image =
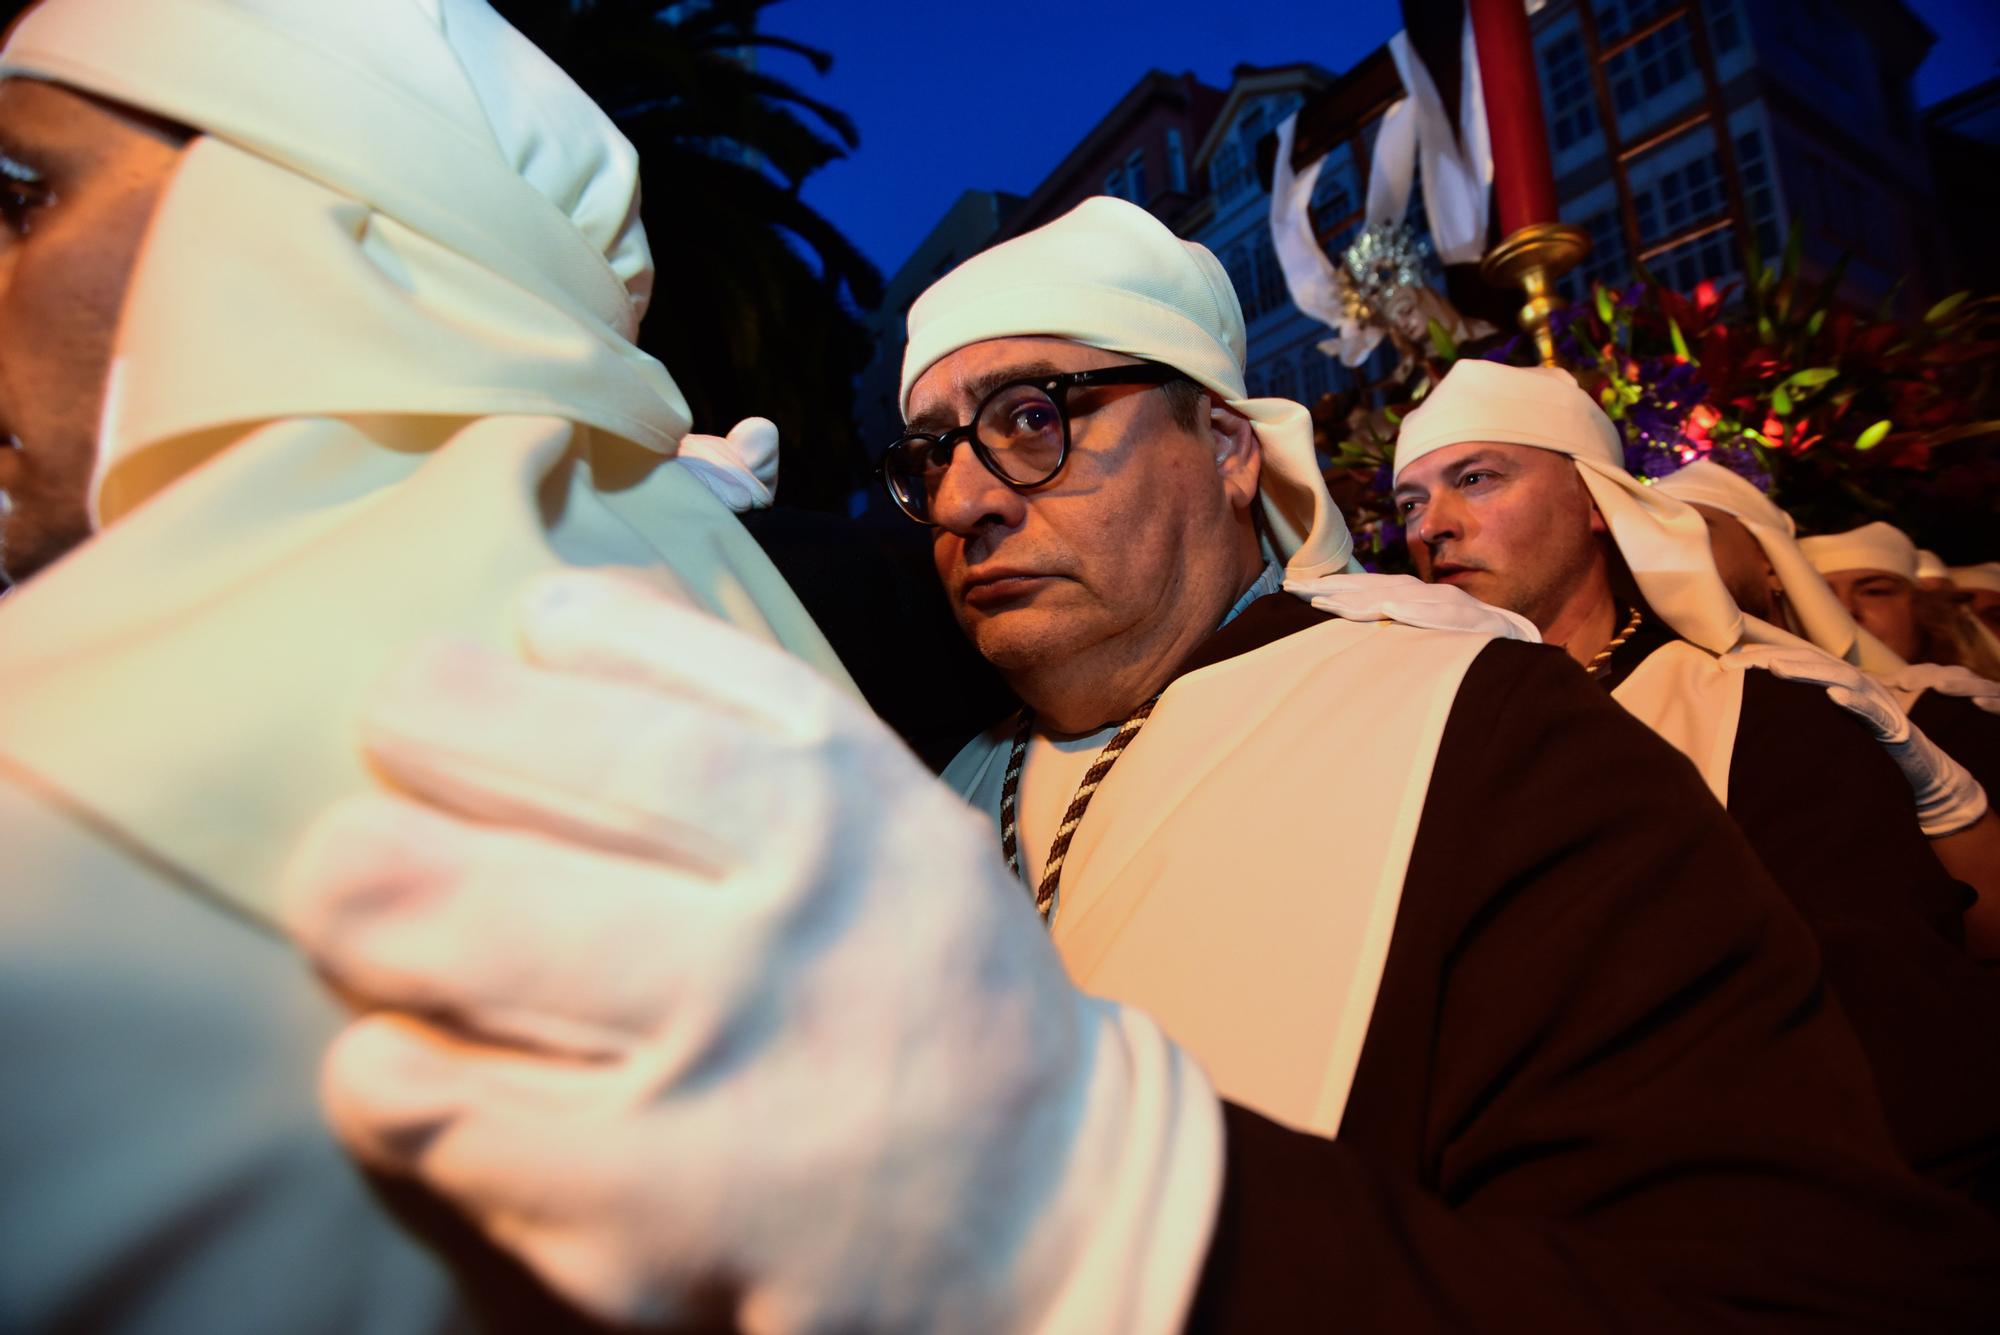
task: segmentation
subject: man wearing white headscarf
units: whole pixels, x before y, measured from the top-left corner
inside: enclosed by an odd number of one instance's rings
[[[1746,479],[1708,460],[1699,460],[1654,482],[1654,489],[1689,503],[1706,521],[1717,569],[1742,611],[1798,633],[1826,653],[1869,672],[1888,687],[1913,724],[1970,773],[1989,794],[2000,789],[2000,686],[1961,667],[1909,662],[1854,619],[1797,540],[1795,521]],[[1870,525],[1893,536],[1880,557],[1871,546],[1863,559],[1903,563],[1905,545],[1914,557],[1910,578],[1921,585],[1924,556],[1888,525]],[[1823,539],[1804,540],[1824,554]]]
[[[425,801],[336,814],[291,870],[292,922],[324,971],[389,1013],[351,1029],[329,1061],[328,1102],[344,1138],[372,1164],[431,1184],[591,1311],[629,1321],[675,1312],[720,1278],[752,1329],[1655,1328],[1750,1324],[1771,1311],[1932,1327],[1976,1324],[1994,1295],[1958,1261],[1991,1245],[1976,1219],[1897,1165],[1857,1047],[1824,992],[1808,936],[1686,765],[1509,616],[1413,579],[1345,573],[1349,540],[1313,463],[1305,409],[1244,394],[1242,311],[1216,259],[1129,204],[1103,198],[961,265],[914,304],[902,391],[909,430],[885,464],[898,504],[934,527],[934,556],[962,625],[1027,706],[968,746],[947,773],[973,812],[817,685],[645,593],[546,589],[523,614],[531,672],[494,658],[432,660],[369,711],[372,756]],[[499,945],[454,923],[514,923]],[[496,810],[533,838],[480,828]]]
[[[1994,819],[1977,784],[1911,727],[1884,690],[1853,668],[1738,609],[1717,571],[1701,515],[1625,471],[1617,428],[1564,370],[1458,363],[1403,423],[1397,445],[1395,495],[1418,572],[1529,616],[1625,706],[1692,761],[1816,935],[1832,982],[1870,1053],[1893,1128],[1912,1165],[1942,1183],[1988,1201],[2000,1192],[2000,1087],[1967,1074],[2000,1063],[2000,991],[1963,948],[1967,890],[1947,873],[1933,847],[1966,854],[1975,872],[1988,865]],[[1680,810],[1659,809],[1653,819],[1678,820]]]
[[[0,55],[0,118],[10,196],[0,316],[5,562],[20,582],[0,604],[0,1000],[6,1111],[0,1127],[0,1324],[23,1329],[392,1331],[457,1328],[479,1304],[537,1319],[523,1283],[460,1294],[438,1254],[401,1228],[321,1127],[313,1068],[344,1012],[303,968],[273,922],[277,867],[315,811],[372,781],[351,734],[363,688],[422,634],[511,647],[511,600],[524,577],[579,566],[625,566],[835,676],[841,671],[804,612],[710,487],[755,500],[755,450],[708,440],[699,469],[675,461],[688,416],[668,372],[632,344],[651,279],[632,149],[578,88],[478,0],[50,0],[20,21]]]
[[[2000,562],[1988,561],[1977,565],[1947,568],[1947,574],[1951,588],[1967,598],[1966,613],[1974,624],[1976,638],[1985,651],[1991,663],[2000,664]]]

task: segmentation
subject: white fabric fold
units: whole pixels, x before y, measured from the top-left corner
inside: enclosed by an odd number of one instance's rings
[[[268,919],[282,853],[321,808],[370,782],[348,724],[367,685],[420,635],[450,633],[493,646],[511,642],[507,608],[524,577],[570,566],[630,566],[845,681],[834,654],[756,544],[672,451],[689,422],[668,372],[630,342],[651,281],[632,150],[589,98],[479,0],[50,0],[23,17],[0,52],[0,74],[53,80],[185,124],[196,133],[158,201],[126,293],[106,396],[95,500],[103,531],[0,603],[0,754],[99,830],[252,919]]]
[[[1275,254],[1293,302],[1302,312],[1334,329],[1337,338],[1319,344],[1317,349],[1351,367],[1361,365],[1385,335],[1381,326],[1359,322],[1343,294],[1351,290],[1352,280],[1321,245],[1311,211],[1312,195],[1326,160],[1323,156],[1296,174],[1291,164],[1297,118],[1296,112],[1279,124],[1269,217]]]
[[[2000,593],[2000,562],[1986,562],[1977,565],[1948,568],[1947,574],[1957,588],[1964,590],[1976,589]]]
[[[968,260],[927,289],[911,307],[898,406],[907,416],[912,386],[927,369],[959,348],[987,340],[1023,336],[1054,337],[1165,364],[1180,370],[1250,420],[1262,446],[1261,502],[1276,555],[1291,574],[1305,577],[1360,567],[1352,560],[1352,540],[1319,468],[1309,411],[1291,399],[1248,398],[1244,375],[1246,336],[1240,303],[1223,267],[1205,247],[1179,238],[1145,210],[1124,200],[1094,196],[1051,223],[1002,243]]]
[[[1540,633],[1530,621],[1516,613],[1487,605],[1454,586],[1425,583],[1410,575],[1340,574],[1286,580],[1284,591],[1309,602],[1319,610],[1353,621],[1390,621],[1419,628],[1476,632],[1496,637],[1541,643]]]
[[[1915,799],[1919,824],[1928,838],[1940,838],[1963,831],[1983,819],[1989,807],[1983,786],[1914,725],[1885,682],[1812,646],[1793,640],[1790,644],[1768,643],[1749,645],[1718,660],[1723,668],[1733,670],[1765,669],[1781,677],[1821,687],[1834,702],[1868,728],[1902,770]]]
[[[1432,76],[1404,31],[1392,36],[1388,47],[1408,97],[1414,129],[1415,162],[1422,175],[1426,216],[1436,253],[1445,264],[1473,262],[1484,254],[1493,163],[1472,20],[1468,12],[1461,28],[1461,78],[1459,123],[1453,126]],[[1385,221],[1403,217],[1411,184],[1409,165],[1378,150],[1370,185],[1370,221]],[[1376,211],[1375,180],[1392,175],[1396,179],[1379,218]]]
[[[1795,541],[1796,522],[1749,481],[1709,460],[1698,460],[1653,483],[1654,490],[1693,504],[1707,505],[1737,518],[1760,546],[1778,578],[1804,637],[1826,652],[1872,672],[1891,672],[1904,665],[1903,660],[1872,634],[1864,633]]]
[[[153,462],[144,485],[120,482],[124,463],[172,438],[217,425],[286,416],[420,412],[552,412],[597,424],[641,446],[668,453],[688,425],[686,404],[662,366],[631,343],[650,291],[652,267],[637,215],[637,163],[632,148],[587,97],[481,0],[357,0],[310,5],[274,0],[66,0],[33,8],[9,34],[0,75],[49,79],[187,124],[213,143],[196,143],[159,209],[185,219],[165,260],[151,242],[129,289],[91,498],[101,523],[115,519],[179,470]]]
[[[1838,571],[1867,569],[1888,572],[1914,583],[1917,576],[1918,557],[1915,545],[1901,530],[1887,523],[1876,521],[1838,534],[1810,536],[1800,539],[1800,546],[1816,570],[1823,575]]]
[[[370,1007],[328,1053],[324,1086],[330,1122],[364,1162],[429,1184],[575,1304],[620,1325],[671,1326],[705,1290],[735,1291],[734,1323],[754,1331],[1179,1331],[1186,1318],[1221,1188],[1221,1108],[1203,1071],[1144,1014],[1077,990],[978,817],[921,767],[866,708],[800,663],[661,593],[612,576],[573,573],[532,583],[519,604],[521,654],[438,644],[410,658],[371,695],[362,722],[371,757],[396,789],[334,808],[287,870],[287,924],[323,972]]]
[[[774,500],[779,464],[779,435],[777,427],[766,418],[749,418],[737,423],[725,437],[690,433],[679,442],[677,460],[691,471],[723,503],[736,513],[769,507]]]

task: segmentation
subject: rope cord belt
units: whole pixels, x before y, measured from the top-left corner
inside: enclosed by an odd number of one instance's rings
[[[1147,720],[1158,700],[1157,694],[1130,716],[1104,746],[1083,777],[1067,809],[1051,845],[1035,896],[1036,909],[1045,924],[1050,920],[1056,901],[1061,872],[1070,843],[1098,788]],[[1013,742],[1002,790],[1002,850],[1010,869],[1017,878],[1024,877],[1019,857],[1017,819],[1018,787],[1035,716],[1025,708]]]
[[[1586,671],[1593,677],[1603,676],[1608,669],[1613,654],[1626,643],[1642,624],[1643,614],[1639,608],[1634,607],[1623,629],[1596,654],[1586,666]]]

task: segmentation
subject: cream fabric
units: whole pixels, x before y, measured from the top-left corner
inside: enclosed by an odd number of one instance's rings
[[[121,466],[143,452],[216,424],[310,414],[405,412],[554,414],[589,423],[654,450],[669,451],[688,425],[685,403],[662,367],[630,343],[651,286],[651,265],[637,217],[636,155],[591,102],[480,0],[58,0],[28,13],[0,56],[0,74],[48,78],[189,124],[216,144],[196,146],[202,158],[231,158],[176,183],[164,207],[180,217],[169,262],[144,265],[129,298],[102,434],[94,498],[102,521],[112,520],[186,465],[154,463],[127,480]]]
[[[1760,545],[1784,589],[1786,600],[1797,617],[1802,635],[1825,652],[1873,672],[1892,672],[1904,666],[1902,658],[1858,625],[1797,544],[1795,520],[1746,479],[1711,461],[1699,460],[1655,482],[1654,489],[1692,504],[1706,505],[1736,517]]]
[[[1920,581],[1933,580],[1950,580],[1950,573],[1942,559],[1935,552],[1920,548],[1917,552],[1916,578]]]
[[[1402,423],[1396,447],[1395,473],[1437,449],[1474,442],[1526,445],[1570,456],[1648,604],[1682,637],[1714,653],[1726,652],[1745,637],[1746,624],[1715,568],[1704,521],[1687,504],[1640,482],[1625,469],[1618,430],[1565,370],[1549,367],[1519,368],[1478,360],[1459,361]]]
[[[1655,650],[1611,692],[1619,704],[1676,748],[1693,763],[1716,800],[1726,806],[1732,757],[1741,714],[1744,673],[1723,668],[1723,659],[1677,640]]]
[[[1947,574],[1957,588],[1964,590],[1978,589],[2000,593],[2000,562],[1986,562],[1978,565],[1948,568]]]
[[[1511,611],[1489,606],[1454,586],[1425,583],[1410,575],[1336,574],[1309,580],[1291,580],[1284,585],[1285,591],[1312,604],[1318,610],[1355,621],[1392,621],[1413,627],[1468,631],[1540,644],[1540,632],[1524,617]]]
[[[569,1299],[622,1328],[680,1327],[702,1291],[725,1285],[747,1332],[1181,1331],[1221,1187],[1222,1113],[1204,1075],[1146,1016],[1078,993],[980,821],[864,707],[794,660],[683,604],[618,577],[571,572],[533,582],[519,603],[520,652],[429,645],[371,693],[362,722],[371,758],[397,790],[343,803],[320,822],[288,870],[287,923],[314,961],[364,1012],[331,1047],[323,1081],[330,1122],[364,1163],[428,1183]]]
[[[1099,789],[1068,851],[1053,939],[1079,988],[1145,1011],[1206,1068],[1220,1095],[1291,1126],[1330,1137],[1338,1131],[1375,1000],[1441,733],[1464,673],[1490,636],[1336,619],[1179,678],[1162,696],[1152,716]],[[1099,745],[1032,737],[1020,788],[1021,852],[1030,879],[1036,879],[1061,814]],[[1002,782],[1015,729],[1010,721],[972,741],[943,777],[997,825]],[[1323,784],[1300,779],[1332,755],[1369,782],[1344,785],[1339,802],[1328,803]]]
[[[1244,375],[1246,338],[1241,307],[1224,269],[1207,248],[1178,238],[1143,208],[1115,198],[1095,196],[1060,218],[973,257],[927,289],[911,307],[899,405],[907,416],[911,387],[930,366],[960,348],[989,339],[1035,335],[1061,338],[1176,367],[1250,419],[1262,446],[1261,499],[1277,551],[1290,577],[1308,578],[1345,569],[1359,571],[1344,520],[1325,485],[1313,447],[1312,419],[1303,405],[1284,399],[1247,397]]]
[[[350,727],[363,687],[420,634],[508,644],[507,604],[525,576],[570,565],[638,567],[845,680],[832,652],[761,552],[671,452],[688,422],[666,371],[628,342],[647,284],[647,257],[634,220],[630,150],[578,90],[473,0],[49,0],[20,24],[0,58],[5,73],[50,78],[186,122],[200,132],[162,196],[130,284],[106,405],[98,503],[105,531],[0,603],[0,753],[100,829],[115,832],[191,884],[266,918],[281,852],[318,808],[367,782]]]
[[[1823,574],[1847,570],[1876,570],[1891,573],[1911,582],[1916,581],[1918,560],[1916,546],[1902,531],[1889,524],[1877,521],[1838,534],[1804,537],[1799,544],[1816,570]]]

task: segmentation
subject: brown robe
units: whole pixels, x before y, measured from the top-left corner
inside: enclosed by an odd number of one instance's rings
[[[1497,640],[1478,653],[1460,686],[1441,740],[1369,1029],[1338,1135],[1322,1139],[1228,1107],[1225,1193],[1190,1330],[1215,1330],[1984,1329],[2000,1306],[2000,1250],[1982,1214],[1914,1176],[1900,1161],[1856,1036],[1828,991],[1813,938],[1687,761],[1605,696],[1560,650]],[[1224,652],[1249,652],[1318,614],[1265,599],[1216,636]],[[1349,781],[1329,758],[1328,801]]]

